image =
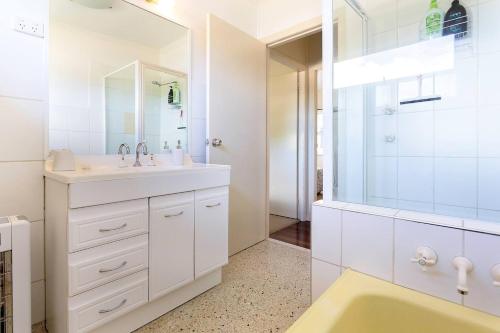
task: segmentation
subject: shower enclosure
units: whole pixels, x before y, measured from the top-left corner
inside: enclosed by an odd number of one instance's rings
[[[500,19],[500,0],[480,1],[460,0],[468,15],[446,21],[431,33],[426,19],[430,0],[333,0],[333,43],[332,94],[329,161],[332,165],[329,188],[331,198],[335,200],[485,220],[500,221],[500,130],[500,101],[497,90],[497,83],[500,72]],[[446,13],[451,7],[452,0],[438,0],[439,7]]]
[[[104,98],[106,138],[106,154],[115,154],[120,144],[125,143],[134,148],[138,142],[146,141],[150,152],[154,154],[177,147],[178,141],[187,152],[188,130],[188,120],[187,75],[182,73],[157,66],[146,64],[138,60],[109,74],[104,77]]]

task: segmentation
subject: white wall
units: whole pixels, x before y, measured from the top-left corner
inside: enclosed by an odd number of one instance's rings
[[[314,24],[321,24],[321,0],[306,1],[298,0],[260,0],[259,5],[259,30],[258,34],[260,38],[266,38],[270,36],[278,34],[283,31],[286,31],[296,26],[304,25],[305,26],[313,21],[318,21]]]
[[[47,99],[47,40],[18,33],[12,30],[12,20],[17,16],[29,18],[48,25],[48,0],[21,0],[17,1],[3,1],[0,10],[0,64],[0,138],[2,144],[0,148],[0,215],[23,214],[32,221],[31,235],[32,255],[32,315],[34,323],[44,318],[44,264],[43,225],[43,166],[45,139],[45,122],[48,106]]]

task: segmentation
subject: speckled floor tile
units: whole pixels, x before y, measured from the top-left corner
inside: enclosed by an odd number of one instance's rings
[[[229,263],[223,270],[223,280],[221,284],[170,312],[136,331],[136,333],[166,332],[232,332],[244,333],[249,332],[284,332],[307,308],[310,304],[310,253],[277,243],[264,241],[230,258]]]
[[[45,327],[43,323],[38,323],[40,324],[34,324],[32,327],[32,333],[46,333]]]

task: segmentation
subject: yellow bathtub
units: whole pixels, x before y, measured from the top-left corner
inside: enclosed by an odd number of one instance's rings
[[[500,333],[500,317],[496,317],[408,289],[362,274],[348,270],[309,308],[286,333]]]

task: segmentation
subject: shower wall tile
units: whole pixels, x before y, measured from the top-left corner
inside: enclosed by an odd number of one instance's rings
[[[68,114],[68,130],[73,131],[90,131],[90,126],[89,109],[73,107],[66,107],[66,111]]]
[[[368,41],[368,53],[374,53],[389,50],[397,47],[397,31],[395,30],[391,30],[373,35]]]
[[[397,198],[397,158],[393,157],[374,157],[369,159],[368,172],[368,195],[373,197],[392,198]]]
[[[428,9],[428,3],[425,1],[398,1],[398,22],[400,26],[403,26],[416,23],[420,23],[422,19],[422,13],[425,13]]]
[[[498,14],[500,11],[500,1],[488,1],[490,2],[481,3],[478,7],[478,16],[477,27],[480,32],[478,36],[478,51],[482,53],[500,51],[500,21],[498,18]]]
[[[68,148],[68,131],[66,130],[54,130],[50,129],[49,132],[49,145],[50,149],[59,149]]]
[[[435,113],[435,156],[444,157],[442,156],[463,157],[473,157],[477,155],[477,117],[475,109],[460,109],[442,110]]]
[[[479,108],[478,113],[478,153],[480,157],[500,157],[500,132],[498,129],[498,124],[500,124],[500,106],[483,107]]]
[[[479,170],[478,175],[478,208],[492,210],[500,211],[500,158],[479,158],[478,165]]]
[[[393,137],[397,140],[397,117],[393,115],[382,115],[378,116],[371,116],[372,121],[371,123],[373,127],[372,132],[369,137],[371,138],[368,143],[369,155],[376,156],[397,156],[397,141],[391,142],[386,142],[386,138]]]
[[[404,26],[400,26],[398,29],[398,46],[400,47],[410,45],[416,43],[420,41],[420,35],[419,30],[420,24],[418,23],[408,25]]]
[[[419,212],[434,213],[434,207],[433,203],[425,202],[410,201],[402,200],[398,200],[398,208],[404,210],[415,211]]]
[[[435,203],[455,206],[468,207],[472,208],[476,206],[477,190],[476,170],[477,160],[474,158],[435,158]]]
[[[434,137],[433,139],[434,126],[433,111],[427,111],[425,112],[399,114],[398,119],[398,124],[399,130],[397,139],[399,147],[399,152],[400,156],[432,156],[434,151]]]
[[[500,70],[500,63],[498,60],[500,55],[500,51],[496,53],[480,54],[478,62],[479,88],[479,97],[478,102],[480,107],[496,105],[495,106],[500,105],[500,97],[498,93],[498,81]]]
[[[432,203],[433,201],[434,167],[434,163],[433,158],[425,157],[399,157],[398,176],[398,199],[402,200]]]
[[[448,216],[452,216],[468,218],[474,219],[477,215],[477,209],[475,208],[464,207],[447,205],[439,204],[435,204],[434,206],[434,210],[435,214],[438,214]]]
[[[469,58],[455,60],[455,65],[454,70],[436,73],[435,78],[435,94],[442,97],[442,101],[435,101],[435,107],[439,110],[444,109],[467,108],[473,108],[476,106],[478,89],[477,68],[477,57],[467,57]]]

